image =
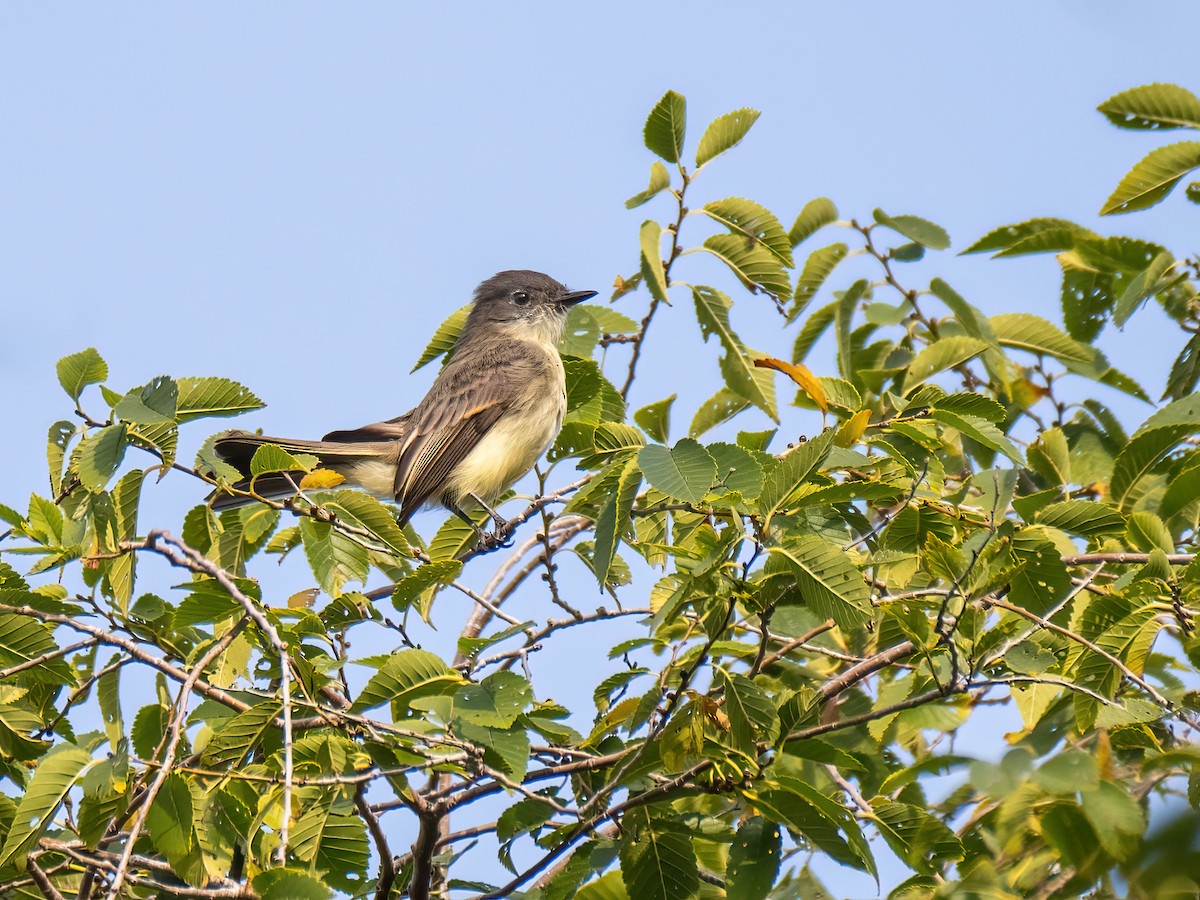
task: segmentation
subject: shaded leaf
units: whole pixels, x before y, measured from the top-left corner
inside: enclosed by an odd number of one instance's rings
[[[667,91],[651,111],[644,127],[644,139],[646,147],[667,162],[675,163],[680,160],[686,128],[686,99],[674,91]]]
[[[709,124],[698,145],[696,153],[696,167],[702,166],[712,159],[737,145],[745,136],[760,116],[760,111],[748,108],[742,108],[720,116]],[[679,138],[680,148],[682,145],[682,132]]]

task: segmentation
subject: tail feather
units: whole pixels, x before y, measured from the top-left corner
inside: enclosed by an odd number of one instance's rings
[[[257,476],[251,485],[251,462],[258,448],[268,444],[277,446],[291,453],[313,454],[318,457],[320,467],[334,470],[346,476],[349,483],[355,484],[354,473],[365,463],[377,460],[386,455],[392,442],[373,442],[341,443],[327,440],[319,441],[275,437],[234,430],[223,435],[214,442],[214,450],[222,460],[237,469],[243,478],[232,486],[235,490],[248,491],[253,486],[254,493],[263,497],[278,497],[291,495],[304,472],[300,470],[289,473],[268,473]],[[208,496],[211,506],[216,512],[252,503],[254,498],[234,494],[218,489]]]

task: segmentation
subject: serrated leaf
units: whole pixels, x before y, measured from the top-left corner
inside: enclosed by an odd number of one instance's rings
[[[651,111],[645,124],[643,134],[646,147],[667,162],[676,163],[680,160],[686,129],[686,101],[684,97],[672,90],[668,90]]]
[[[1001,452],[1018,464],[1024,463],[1019,450],[1005,434],[991,422],[979,417],[936,408],[930,413],[931,417],[958,430],[962,434],[993,450]]]
[[[644,204],[670,186],[670,178],[667,168],[659,161],[655,161],[652,165],[650,174],[649,185],[646,189],[634,195],[625,201],[625,209],[632,209]]]
[[[11,867],[24,868],[25,859],[48,826],[65,797],[92,761],[91,754],[81,748],[61,743],[40,760],[28,785],[21,796],[0,853],[0,869]]]
[[[1050,356],[1066,363],[1091,364],[1095,359],[1095,351],[1087,345],[1072,339],[1046,320],[1034,315],[1025,313],[1010,313],[993,316],[988,320],[999,343],[1004,346]]]
[[[204,417],[228,417],[259,409],[265,406],[264,402],[242,385],[227,378],[211,377],[183,377],[176,380],[178,391],[175,419],[180,423]]]
[[[962,254],[996,251],[1014,251],[1005,255],[1017,255],[1021,252],[1048,252],[1068,249],[1073,243],[1072,236],[1077,235],[1083,237],[1095,237],[1095,233],[1068,220],[1053,218],[1037,218],[997,228],[986,234],[968,247]],[[1050,240],[1035,241],[1039,235],[1054,235]]]
[[[1116,510],[1102,503],[1080,499],[1071,499],[1050,504],[1040,509],[1034,517],[1037,523],[1050,527],[1058,528],[1069,533],[1090,536],[1106,533],[1119,533],[1126,529],[1126,519]]]
[[[324,590],[334,597],[340,596],[346,583],[350,581],[365,582],[369,569],[369,559],[366,547],[326,523],[303,517],[298,522],[306,557],[314,574]]]
[[[936,374],[962,365],[987,350],[990,346],[986,341],[963,335],[943,337],[923,348],[908,364],[901,391],[906,394],[914,387]]]
[[[701,435],[750,407],[751,403],[743,397],[726,388],[721,388],[698,408],[689,427],[689,436],[695,438]]]
[[[781,830],[778,825],[759,816],[752,816],[741,823],[730,849],[726,883],[726,897],[730,900],[765,900],[774,884],[779,871],[781,854]]]
[[[174,424],[178,397],[178,386],[174,380],[164,375],[156,378],[143,387],[132,390],[115,406],[114,412],[118,418],[129,422],[146,425],[165,424]]]
[[[732,328],[729,317],[732,300],[720,291],[706,286],[695,286],[692,290],[698,323],[705,341],[715,334],[724,349],[719,366],[729,389],[757,406],[769,415],[774,421],[778,421],[771,376],[764,372],[756,372],[752,362],[752,355]]]
[[[630,528],[630,515],[642,478],[637,459],[630,456],[614,475],[615,490],[610,490],[607,499],[602,504],[595,520],[594,554],[592,568],[601,587],[608,583],[611,567],[620,541]]]
[[[889,228],[914,242],[930,249],[944,250],[950,247],[950,237],[943,228],[930,221],[912,215],[890,216],[877,208],[873,214],[876,222]]]
[[[193,828],[193,802],[187,782],[182,776],[174,773],[167,776],[147,813],[146,826],[157,848],[173,863],[189,854],[195,844],[195,836]]]
[[[693,503],[701,502],[712,486],[716,476],[716,463],[704,447],[691,438],[683,438],[671,448],[658,445],[649,445],[640,451],[637,458],[638,465],[648,481],[655,487],[672,497]]]
[[[728,717],[731,737],[736,748],[752,756],[756,755],[757,743],[773,743],[779,735],[779,717],[774,705],[764,690],[750,679],[740,674],[727,672],[719,668],[721,683],[723,687],[724,702],[723,709]]]
[[[401,710],[409,707],[412,701],[420,698],[453,693],[465,681],[459,672],[445,665],[443,659],[423,649],[405,649],[391,655],[376,674],[372,676],[352,706],[352,712],[360,713],[389,702]]]
[[[681,829],[671,823],[653,819],[644,819],[642,826],[623,840],[620,848],[621,872],[627,893],[638,900],[685,900],[694,896],[699,888],[698,865],[690,837]]]
[[[782,457],[765,477],[758,499],[758,506],[768,521],[772,515],[784,507],[799,487],[811,478],[830,451],[833,439],[833,431],[827,431],[798,446]]]
[[[946,864],[963,859],[965,852],[960,841],[945,823],[919,807],[878,796],[871,801],[872,817],[886,841],[898,856],[917,871],[929,874],[940,872]]]
[[[788,315],[789,322],[800,315],[836,267],[850,253],[845,243],[836,243],[814,251],[809,256],[797,280],[794,295],[794,301]]]
[[[126,446],[126,427],[122,424],[103,427],[90,433],[77,449],[78,474],[80,481],[86,488],[94,493],[102,491],[110,478],[122,461]]]
[[[702,207],[701,212],[730,229],[733,233],[765,247],[781,264],[790,268],[793,264],[790,242],[777,218],[768,209],[753,201],[739,197],[732,197],[711,202]]]
[[[414,372],[438,358],[451,352],[467,320],[472,304],[466,304],[453,312],[440,324],[433,336],[410,371]]]
[[[837,221],[838,214],[835,204],[827,198],[821,197],[808,202],[797,217],[789,232],[789,240],[793,248],[805,240],[821,228]]]
[[[661,443],[666,443],[669,435],[669,427],[670,411],[677,395],[672,393],[669,397],[643,407],[635,412],[633,417],[635,422],[640,426],[651,439]]]
[[[701,167],[712,159],[734,147],[743,139],[760,115],[758,110],[742,108],[720,116],[711,122],[705,131],[698,145],[696,155],[696,167]]]
[[[1171,253],[1164,250],[1155,256],[1146,268],[1136,275],[1117,299],[1113,315],[1113,322],[1119,327],[1123,326],[1137,309],[1149,298],[1170,285],[1172,280],[1168,274],[1176,261]]]
[[[274,444],[262,444],[256,448],[250,464],[250,475],[255,476],[277,472],[295,472],[299,471],[310,472],[319,462],[318,457],[312,454],[293,454]]]
[[[717,464],[717,483],[712,490],[716,491],[735,492],[747,501],[754,500],[760,494],[763,478],[763,467],[751,452],[735,444],[721,442],[710,445],[706,448]]]
[[[803,535],[784,546],[768,548],[771,552],[784,558],[790,563],[800,597],[805,605],[815,613],[819,620],[830,618],[841,628],[848,631],[862,627],[871,619],[870,592],[862,575],[853,563],[839,547],[821,538],[811,535]]]
[[[791,285],[784,267],[773,253],[759,243],[734,234],[720,234],[711,236],[705,240],[701,248],[723,261],[748,290],[755,291],[759,289],[780,300],[787,300],[791,295]]]
[[[84,388],[91,384],[103,382],[108,376],[108,368],[106,363],[94,348],[89,348],[62,358],[57,362],[56,367],[59,383],[71,399],[77,402]]]
[[[1120,92],[1099,105],[1097,109],[1118,127],[1137,130],[1165,130],[1183,127],[1200,128],[1200,99],[1183,87],[1169,83],[1154,83],[1133,88]]]
[[[1099,211],[1101,215],[1124,213],[1151,207],[1162,201],[1185,175],[1200,166],[1200,141],[1174,143],[1151,151],[1128,172]]]

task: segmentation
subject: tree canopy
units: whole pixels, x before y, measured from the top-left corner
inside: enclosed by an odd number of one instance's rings
[[[56,372],[67,398],[47,440],[49,491],[0,510],[0,891],[6,897],[501,897],[665,900],[826,897],[838,865],[878,876],[884,855],[907,874],[883,886],[894,897],[1158,896],[1200,890],[1196,837],[1200,565],[1194,558],[1200,487],[1200,258],[1048,216],[995,228],[962,251],[996,258],[1055,253],[1062,283],[1029,286],[1061,307],[1054,317],[983,310],[941,278],[914,283],[905,264],[949,250],[952,236],[928,218],[877,209],[846,219],[826,197],[803,204],[791,225],[754,199],[705,195],[705,170],[733,162],[760,112],[741,108],[715,119],[690,142],[685,97],[668,90],[644,123],[650,181],[625,206],[650,208],[610,302],[574,308],[562,345],[569,409],[531,497],[510,497],[512,548],[484,553],[469,525],[449,515],[430,539],[308,458],[268,445],[254,455],[253,475],[300,471],[294,496],[215,513],[201,501],[173,522],[147,521],[140,505],[162,478],[195,479],[198,493],[240,477],[205,445],[190,465],[177,459],[179,432],[262,407],[253,390],[223,377],[155,377],[122,391],[95,348],[60,359]],[[640,360],[671,351],[665,316],[694,320],[709,353],[679,376],[711,380],[715,393],[696,409],[677,409],[675,393],[634,408]],[[1125,214],[1160,203],[1200,164],[1200,140],[1154,148],[1120,180],[1100,211]],[[1121,92],[1098,108],[1119,129],[1200,129],[1200,99],[1179,85],[1152,84]],[[528,661],[570,632],[612,635],[606,669],[569,675],[594,684],[592,708],[568,708],[552,698],[562,675]],[[1141,385],[1095,343],[1153,306],[1165,317],[1159,348],[1175,359],[1164,385]],[[1001,756],[980,760],[959,736],[1007,707],[1020,719]],[[252,558],[302,556],[314,586],[286,597]],[[433,365],[451,351],[466,310],[456,311],[434,334],[415,366]],[[735,328],[741,316],[774,317],[778,335],[767,350],[749,348]],[[691,281],[696,253],[717,260],[735,291]],[[1119,392],[1143,404],[1147,414],[1130,422],[1099,399]],[[433,629],[459,634],[452,653],[434,653]],[[845,278],[849,258],[869,263],[869,277]],[[559,564],[568,563],[595,580],[589,592]],[[351,644],[388,648],[364,657]]]

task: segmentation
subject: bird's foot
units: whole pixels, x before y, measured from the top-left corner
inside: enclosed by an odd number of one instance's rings
[[[507,527],[508,523],[504,523],[506,527],[497,527],[495,531],[490,532],[477,529],[478,542],[477,547],[481,552],[489,552],[499,549],[512,547],[514,542],[511,530]]]

